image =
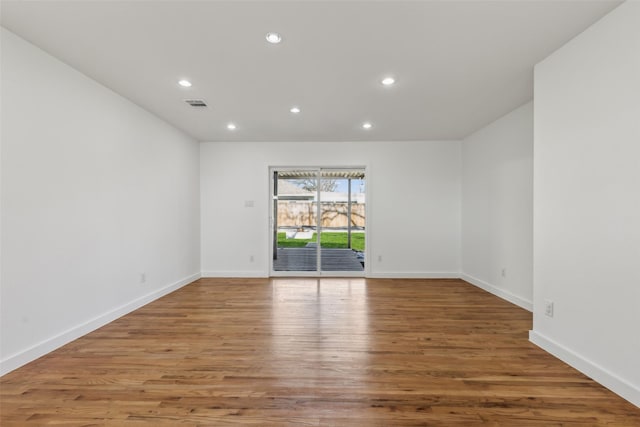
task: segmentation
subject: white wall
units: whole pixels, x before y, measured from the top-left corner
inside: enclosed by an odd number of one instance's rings
[[[459,277],[460,183],[460,143],[456,141],[430,142],[274,143],[209,142],[201,144],[202,265],[203,276],[267,276],[269,272],[269,166],[366,166],[367,178],[369,213],[367,228],[367,248],[369,276],[418,277]],[[254,208],[244,208],[246,200],[254,200]],[[255,262],[249,262],[252,254]]]
[[[199,144],[150,114],[9,32],[3,29],[2,35],[2,180],[1,361],[1,374],[11,370],[165,293],[197,278],[199,273]],[[146,283],[140,284],[141,272],[146,272]]]
[[[531,340],[640,406],[640,3],[629,0],[543,61],[535,68],[534,221],[534,323]],[[547,317],[544,313],[544,300],[554,301],[554,317]]]
[[[462,146],[462,223],[461,264],[462,278],[529,310],[533,308],[533,106],[531,101],[464,139]]]

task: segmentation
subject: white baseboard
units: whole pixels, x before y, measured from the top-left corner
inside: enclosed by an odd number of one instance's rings
[[[204,271],[201,273],[201,277],[206,278],[268,278],[269,274],[265,272],[261,271]]]
[[[462,273],[458,276],[464,280],[486,291],[495,295],[531,312],[533,311],[533,302],[516,295],[510,292],[497,287],[467,274]]]
[[[460,274],[457,272],[376,272],[365,275],[368,278],[383,278],[430,279],[453,278],[459,278]],[[260,271],[203,271],[200,277],[207,278],[270,278],[269,273]],[[327,274],[322,276],[318,276],[314,273],[306,274],[303,272],[299,277],[343,277],[362,277],[362,271],[355,274],[342,274],[338,273],[337,275]],[[287,277],[290,275],[282,275]]]
[[[375,272],[370,272],[367,276],[367,278],[378,279],[457,279],[460,277],[460,273],[423,271],[408,272],[392,271],[394,272],[384,271],[377,271]]]
[[[545,336],[535,331],[531,330],[529,333],[529,340],[541,348],[594,380],[633,404],[640,407],[640,387],[634,385],[610,372],[604,368],[564,346]]]
[[[163,288],[156,290],[93,318],[83,323],[73,327],[59,334],[38,343],[25,350],[19,352],[7,357],[0,361],[0,377],[72,341],[109,323],[151,302],[176,290],[200,278],[200,274],[193,274]]]

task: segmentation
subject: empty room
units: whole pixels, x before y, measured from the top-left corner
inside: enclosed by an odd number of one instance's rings
[[[36,1],[0,0],[0,424],[4,426],[381,426],[640,426],[640,13],[640,0],[210,1]]]

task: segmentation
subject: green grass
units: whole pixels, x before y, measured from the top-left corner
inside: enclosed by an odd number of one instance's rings
[[[347,232],[321,232],[321,248],[347,248]],[[278,247],[285,248],[305,247],[308,242],[316,242],[317,233],[314,233],[312,239],[286,239],[286,232],[278,232]],[[364,233],[352,233],[351,237],[352,241],[352,249],[360,251],[364,251],[365,239]]]

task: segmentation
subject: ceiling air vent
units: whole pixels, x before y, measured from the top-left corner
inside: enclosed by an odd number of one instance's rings
[[[207,107],[207,105],[205,101],[201,99],[189,99],[185,100],[186,103],[193,107]]]

